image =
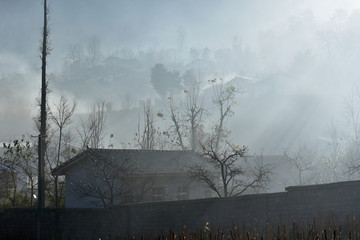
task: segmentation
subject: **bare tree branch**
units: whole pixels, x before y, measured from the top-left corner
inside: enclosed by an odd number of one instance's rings
[[[105,129],[105,103],[106,102],[102,101],[95,104],[92,108],[90,112],[86,121],[81,121],[80,129],[76,129],[80,138],[82,144],[82,148],[85,149],[86,147],[95,148],[99,148],[103,146],[104,133]]]
[[[49,164],[51,169],[58,167],[60,165],[61,161],[60,157],[63,144],[63,132],[64,128],[71,124],[71,118],[75,110],[77,104],[75,99],[71,104],[69,101],[64,95],[61,95],[58,103],[54,105],[54,110],[50,111],[50,119],[56,126],[58,130],[58,144],[57,148],[56,159],[52,158],[53,161]],[[52,177],[54,184],[55,207],[60,207],[60,202],[63,197],[64,189],[63,191],[64,184],[59,184],[59,176],[56,175]]]
[[[125,199],[127,195],[131,195],[134,197],[133,201],[136,202],[142,200],[149,192],[151,181],[142,177],[139,175],[140,169],[137,168],[136,159],[129,155],[126,155],[123,159],[119,159],[115,161],[108,159],[101,155],[89,149],[91,155],[88,159],[89,161],[83,167],[83,173],[80,180],[71,182],[73,193],[80,199],[87,199],[91,201],[95,204],[100,201],[104,207],[110,207],[122,203],[127,203]]]
[[[215,137],[216,141],[215,148],[218,151],[220,142],[226,135],[225,130],[227,118],[233,115],[232,107],[236,103],[235,100],[236,93],[240,92],[233,86],[225,87],[222,79],[216,80],[218,79],[213,79],[208,82],[215,84],[213,87],[213,102],[219,110],[219,118],[218,122],[215,127]]]
[[[292,149],[288,149],[284,151],[284,155],[289,162],[295,167],[298,173],[298,181],[299,185],[303,185],[304,183],[303,174],[308,171],[312,169],[314,165],[314,160],[316,157],[316,150],[309,146],[304,144],[298,144],[294,146],[293,145]]]
[[[202,155],[209,162],[208,166],[192,166],[190,170],[190,174],[192,178],[204,183],[220,197],[237,196],[242,194],[250,189],[256,190],[265,188],[271,173],[271,166],[263,164],[262,157],[255,157],[255,166],[245,168],[245,164],[247,161],[247,148],[244,146],[234,146],[227,142],[227,147],[220,152],[216,151],[216,139],[212,138],[208,143],[208,146],[201,145],[203,150]]]

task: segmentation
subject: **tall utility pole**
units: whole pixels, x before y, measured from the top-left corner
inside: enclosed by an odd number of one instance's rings
[[[46,95],[47,91],[46,74],[46,57],[49,53],[48,38],[49,32],[47,26],[48,11],[47,0],[44,0],[43,4],[44,10],[44,22],[42,36],[41,53],[42,67],[42,83],[41,88],[40,125],[40,133],[38,139],[38,205],[37,228],[37,239],[42,239],[41,235],[41,231],[42,221],[41,214],[42,210],[45,206],[45,172],[44,170],[45,166],[46,136],[46,120],[47,116],[46,109]]]
[[[39,157],[38,166],[38,208],[41,209],[45,207],[45,173],[44,169],[45,165],[46,137],[46,120],[47,116],[46,109],[46,95],[47,91],[46,74],[46,57],[49,53],[48,38],[49,33],[47,25],[48,12],[47,1],[45,0],[44,1],[43,5],[44,9],[44,22],[42,36],[41,54],[42,66],[42,73],[41,102],[40,125],[40,130],[38,148],[38,159]]]

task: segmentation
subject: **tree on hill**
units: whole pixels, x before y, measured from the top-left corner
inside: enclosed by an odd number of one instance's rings
[[[175,144],[183,150],[188,149],[195,151],[199,150],[201,140],[198,136],[202,126],[205,110],[203,106],[202,99],[200,96],[200,83],[195,81],[192,86],[189,90],[184,90],[185,98],[179,104],[175,104],[172,98],[169,99],[169,112],[168,117],[171,122],[170,131],[174,136],[176,140]],[[188,139],[188,145],[186,139]]]
[[[82,121],[80,126],[77,130],[82,148],[84,149],[88,147],[93,148],[98,148],[103,147],[103,143],[105,131],[105,102],[103,101],[95,103],[91,110],[86,121]]]
[[[213,86],[213,97],[212,95],[213,102],[218,110],[219,116],[218,122],[215,125],[215,150],[218,150],[220,142],[224,140],[228,134],[226,130],[226,125],[228,118],[232,116],[234,113],[232,109],[235,103],[236,105],[235,96],[239,92],[233,85],[227,86],[224,84],[222,79],[216,80],[218,79],[214,79],[208,81],[216,85]]]
[[[161,64],[156,64],[151,70],[151,82],[154,88],[161,97],[164,98],[169,94],[181,89],[181,80],[179,72],[175,71],[169,71]]]
[[[171,142],[170,135],[167,131],[162,131],[161,128],[156,125],[156,118],[162,118],[163,114],[160,112],[155,113],[152,105],[151,100],[146,100],[142,105],[143,110],[142,113],[142,125],[140,119],[140,115],[139,118],[138,127],[137,131],[134,136],[133,141],[135,147],[145,150],[152,150],[156,149],[161,150],[169,149],[171,147],[170,142]]]
[[[147,150],[154,149],[155,149],[157,131],[155,126],[154,123],[155,122],[154,118],[154,114],[150,100],[147,100],[143,105],[143,125],[144,125],[142,130],[140,126],[140,120],[138,124],[138,130],[136,134],[135,132],[135,144],[141,149]]]

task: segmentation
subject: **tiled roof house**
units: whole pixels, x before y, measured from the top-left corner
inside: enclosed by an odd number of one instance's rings
[[[188,172],[189,167],[193,165],[198,165],[205,164],[205,160],[195,152],[189,151],[138,150],[128,149],[87,149],[64,163],[51,172],[55,175],[64,175],[66,180],[65,207],[70,208],[101,207],[106,207],[121,204],[136,202],[167,201],[203,198],[212,196],[211,190],[206,186],[190,179]]]

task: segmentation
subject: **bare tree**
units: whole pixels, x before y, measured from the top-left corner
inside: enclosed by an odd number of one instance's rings
[[[100,40],[98,37],[94,36],[90,38],[90,39],[87,46],[88,54],[88,60],[90,65],[93,66],[97,64],[98,64],[102,57],[102,54],[100,46]]]
[[[352,142],[348,144],[345,150],[344,157],[347,167],[347,171],[345,173],[349,174],[350,176],[355,174],[359,174],[360,172],[360,143],[358,142]]]
[[[127,93],[122,97],[121,104],[121,109],[124,110],[129,110],[133,108],[134,107],[134,103],[132,98],[130,94],[131,93]]]
[[[57,151],[55,161],[51,161],[49,164],[51,169],[58,167],[61,163],[61,157],[62,147],[64,146],[63,137],[63,132],[66,127],[71,124],[71,118],[75,110],[76,106],[76,99],[71,102],[62,94],[58,103],[54,105],[54,110],[50,112],[50,120],[56,125],[58,132],[58,140]],[[54,185],[55,207],[59,207],[61,197],[63,192],[62,188],[59,189],[59,178],[56,174],[53,178]],[[60,189],[60,194],[58,193]]]
[[[145,150],[158,149],[166,149],[168,146],[168,141],[169,135],[167,131],[161,131],[159,127],[156,127],[155,122],[155,114],[150,100],[147,100],[143,105],[143,126],[141,126],[140,119],[139,117],[138,129],[133,140],[134,140],[135,146]],[[158,112],[156,115],[159,117],[163,117],[162,113]]]
[[[23,139],[19,140],[15,140],[11,143],[4,145],[5,150],[3,158],[0,158],[0,163],[7,168],[5,169],[7,177],[3,182],[7,185],[6,192],[6,197],[10,200],[12,207],[19,206],[23,206],[27,203],[19,203],[19,199],[24,198],[25,200],[29,194],[30,196],[30,200],[29,205],[32,207],[34,203],[35,188],[37,185],[37,170],[36,162],[37,162],[35,150],[29,141],[26,141]],[[30,193],[26,192],[28,187],[30,189]]]
[[[202,156],[206,158],[208,162],[208,166],[192,166],[190,170],[190,174],[192,178],[204,183],[220,197],[238,196],[250,190],[257,190],[265,188],[271,173],[271,167],[264,164],[261,157],[255,157],[253,166],[247,165],[247,149],[244,145],[243,147],[234,146],[228,143],[226,148],[221,153],[216,150],[216,139],[210,139],[208,145],[209,146],[202,146],[203,149]]]
[[[0,158],[1,162],[1,188],[3,191],[4,196],[7,202],[8,201],[9,201],[12,207],[16,207],[18,202],[19,195],[18,194],[18,182],[19,182],[17,174],[18,174],[18,170],[16,166],[17,165],[15,161],[12,161],[7,158]]]
[[[226,87],[224,84],[222,79],[218,80],[214,79],[209,81],[214,84],[213,89],[213,102],[219,110],[219,119],[215,127],[215,138],[216,142],[215,145],[215,149],[218,150],[220,141],[226,137],[225,128],[228,117],[232,116],[233,114],[232,108],[235,103],[235,96],[238,92],[234,86],[230,86]]]
[[[180,116],[180,107],[178,106],[174,106],[173,100],[174,99],[170,98],[169,105],[170,110],[169,111],[169,117],[172,122],[173,125],[170,127],[174,130],[172,132],[176,135],[175,139],[176,139],[175,143],[183,150],[185,150],[186,149],[183,138],[184,137],[183,128],[185,127]]]
[[[137,141],[141,149],[150,150],[150,149],[154,149],[155,145],[155,138],[156,130],[154,124],[154,114],[151,105],[151,101],[147,100],[143,105],[144,128],[142,132],[140,129],[140,122],[138,125],[138,141]]]
[[[171,132],[176,135],[176,142],[182,150],[189,148],[194,151],[199,149],[200,143],[198,136],[199,128],[203,120],[203,116],[205,111],[203,107],[202,100],[200,97],[200,82],[195,80],[190,83],[192,84],[189,90],[184,90],[185,96],[185,100],[177,106],[175,106],[173,98],[169,98],[169,117],[172,124],[171,128]],[[186,136],[189,140],[189,144],[187,147],[186,141]]]
[[[128,155],[123,159],[113,160],[108,159],[100,155],[93,151],[89,160],[83,167],[83,175],[81,176],[81,180],[76,181],[70,183],[72,187],[71,189],[78,198],[81,199],[87,200],[97,205],[97,204],[101,203],[103,207],[109,207],[123,203],[138,202],[145,198],[149,192],[151,181],[145,179],[139,175],[140,169],[136,167],[138,165],[132,156]]]
[[[321,171],[325,181],[323,182],[331,182],[344,180],[348,180],[350,175],[346,171],[346,165],[348,164],[346,161],[346,156],[344,136],[336,126],[333,121],[329,126],[329,132],[330,138],[328,141],[328,146],[331,148],[323,154],[321,164]]]
[[[296,168],[298,176],[298,184],[303,186],[304,182],[304,173],[314,169],[314,159],[318,158],[317,157],[317,154],[315,149],[305,144],[298,144],[289,149],[288,149],[284,151],[284,155],[289,162]]]
[[[359,110],[360,104],[360,92],[358,88],[355,88],[357,89],[348,93],[346,98],[345,99],[345,108],[347,112],[347,119],[351,127],[350,131],[354,142],[358,142],[360,139],[360,108]]]
[[[360,172],[360,160],[359,162],[360,156],[360,109],[359,111],[360,103],[360,92],[358,88],[355,89],[348,93],[345,99],[346,118],[347,124],[350,128],[346,137],[347,147],[346,145],[344,157],[347,164],[348,171],[351,175]]]
[[[203,101],[199,100],[200,84],[199,82],[196,82],[193,87],[192,90],[189,90],[186,100],[184,109],[185,113],[186,121],[189,122],[190,127],[190,136],[191,150],[195,150],[197,149],[199,144],[199,140],[197,136],[198,128],[202,121],[203,113],[204,113],[204,109],[202,106],[202,102]]]
[[[184,26],[179,26],[177,29],[177,41],[178,47],[180,51],[183,51],[185,47],[186,34],[186,30]]]
[[[68,55],[67,53],[67,58],[70,63],[75,65],[78,66],[83,61],[84,57],[82,45],[79,43],[75,44],[70,45]]]
[[[104,101],[96,103],[92,108],[90,112],[86,121],[82,121],[81,124],[80,129],[77,129],[78,135],[79,135],[82,147],[84,149],[88,147],[93,148],[98,148],[102,146],[103,144],[104,135],[105,127],[105,103]]]

